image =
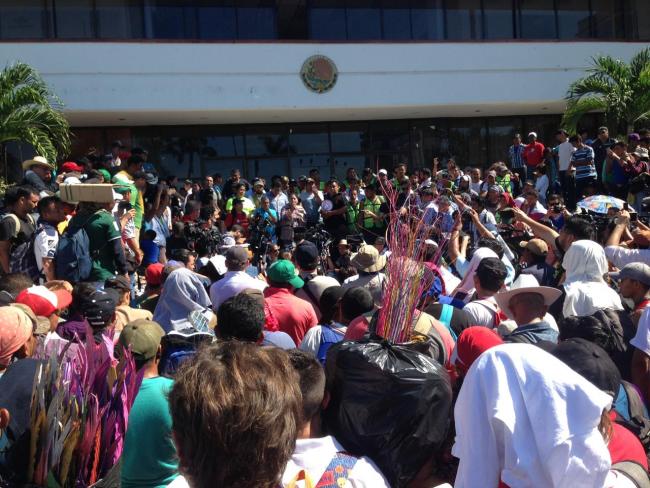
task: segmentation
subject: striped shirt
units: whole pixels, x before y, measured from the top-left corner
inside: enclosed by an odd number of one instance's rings
[[[518,146],[512,145],[509,149],[509,158],[511,165],[511,169],[516,169],[524,167],[523,153],[526,146],[523,144],[519,144]]]
[[[597,176],[596,169],[594,163],[594,152],[592,148],[585,145],[574,152],[571,158],[572,163],[582,163],[590,161],[590,165],[576,166],[576,172],[575,176],[576,180],[588,178],[596,178]]]

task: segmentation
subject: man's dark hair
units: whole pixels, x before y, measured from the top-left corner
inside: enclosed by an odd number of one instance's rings
[[[306,424],[320,412],[325,390],[325,373],[322,366],[312,354],[296,349],[288,351],[291,363],[298,374],[300,378],[300,388],[302,395],[302,406],[301,427]]]
[[[582,142],[582,137],[579,135],[574,135],[569,138],[569,142],[573,143],[576,142]]]
[[[575,240],[594,240],[595,234],[594,228],[592,224],[586,220],[576,216],[566,219],[562,230],[568,234],[574,236]]]
[[[366,185],[365,189],[366,191],[369,190],[373,192],[377,193],[377,185],[373,184],[368,184],[370,185]]]
[[[623,149],[627,148],[627,143],[624,141],[616,141],[612,146],[612,148],[619,147],[623,148]]]
[[[537,190],[535,189],[530,189],[526,191],[525,196],[533,196],[536,198],[540,197],[539,196],[539,194]]]
[[[480,247],[491,249],[501,260],[504,255],[504,249],[502,245],[495,239],[482,237],[477,241],[477,248],[482,248]]]
[[[240,191],[238,190],[243,187],[245,190],[246,186],[244,183],[238,183],[234,185],[234,191],[236,192]]]
[[[44,212],[46,212],[51,205],[57,204],[61,202],[60,198],[56,196],[48,196],[39,200],[37,207],[38,213],[42,216]]]
[[[88,283],[77,283],[74,287],[72,293],[72,301],[69,310],[70,315],[77,313],[83,314],[83,308],[88,302],[88,297],[93,294],[96,290],[94,286]]]
[[[12,297],[5,303],[4,296],[0,297],[0,299],[5,305],[14,302],[18,294],[22,291],[30,287],[34,284],[32,279],[26,274],[18,272],[15,272],[4,275],[0,281],[0,292],[4,295],[10,295]]]
[[[223,487],[228,488],[243,486],[266,488],[278,487],[284,469],[294,450],[302,409],[299,377],[292,365],[286,352],[280,349],[235,341],[230,341],[201,348],[194,357],[183,364],[176,375],[169,397],[169,404],[175,443],[179,454],[179,469],[193,488]]]
[[[20,186],[15,186],[7,188],[4,198],[4,202],[5,206],[10,206],[14,205],[18,202],[20,198],[29,198],[33,194],[38,194],[37,190],[31,186],[27,185]]]
[[[426,178],[431,177],[432,173],[430,169],[425,167],[426,168],[422,168],[419,170],[422,174],[422,175],[426,177]]]
[[[201,205],[202,204],[198,201],[194,200],[188,200],[186,205],[185,208],[185,214],[188,215],[192,214],[196,211],[200,211]]]
[[[476,275],[483,289],[495,292],[500,290],[504,283],[507,273],[506,267],[500,259],[488,257],[481,260],[476,270]]]
[[[144,164],[144,161],[142,157],[138,155],[133,154],[127,159],[126,166],[127,168],[131,166],[140,165]]]
[[[432,189],[430,188],[424,188],[419,192],[421,196],[429,196],[433,198],[434,194]]]
[[[355,287],[346,291],[341,300],[341,308],[342,314],[346,319],[351,320],[373,310],[374,306],[373,298],[370,292],[366,288],[360,287]]]
[[[199,219],[206,221],[211,218],[212,218],[216,209],[213,205],[209,205],[205,206],[202,206],[200,210],[199,217]]]
[[[222,303],[219,307],[217,313],[217,332],[220,337],[224,339],[233,339],[250,342],[256,342],[260,339],[265,321],[265,314],[263,305],[254,297],[244,293],[240,293]]]

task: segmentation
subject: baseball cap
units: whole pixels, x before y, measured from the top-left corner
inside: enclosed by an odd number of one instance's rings
[[[122,276],[116,276],[113,278],[107,279],[105,282],[105,289],[116,289],[122,291],[131,291],[131,283],[126,277]]]
[[[566,364],[572,369],[581,375],[597,387],[612,396],[616,398],[621,382],[621,376],[617,367],[604,349],[598,345],[583,338],[574,337],[561,342],[554,349],[549,352]]]
[[[165,332],[157,322],[145,319],[139,319],[125,325],[119,336],[118,342],[125,348],[129,348],[136,360],[143,361],[149,361],[155,357]]]
[[[105,290],[96,290],[85,298],[82,310],[84,317],[92,328],[102,328],[108,325],[111,320],[114,316],[116,307],[119,300],[118,292],[114,289],[109,288]]]
[[[66,162],[62,164],[60,168],[60,172],[64,173],[77,172],[81,172],[84,170],[81,166],[74,162]]]
[[[491,170],[487,172],[486,176],[492,176],[496,178],[497,174],[495,170]]]
[[[37,316],[49,317],[58,310],[68,307],[72,301],[72,295],[67,290],[50,290],[44,286],[38,286],[30,287],[20,292],[16,298],[16,303],[20,303],[28,306],[34,313]]]
[[[145,271],[145,278],[148,285],[157,286],[161,285],[162,281],[162,275],[164,267],[163,263],[155,263],[148,265]]]
[[[300,182],[304,182],[307,181],[307,176],[305,175],[301,175],[298,177],[298,181]]]
[[[378,171],[378,175],[379,174],[387,175],[388,174],[386,169],[381,169]]]
[[[626,264],[619,272],[610,273],[610,277],[615,280],[620,280],[626,278],[641,282],[646,286],[650,286],[650,266],[644,263],[638,262]]]
[[[240,246],[234,246],[227,249],[225,254],[226,260],[233,263],[245,264],[248,260],[248,253],[246,249]]]
[[[608,128],[606,126],[602,126],[598,128],[598,133],[607,132],[608,132]]]
[[[299,267],[305,269],[312,269],[316,266],[318,262],[319,254],[317,246],[313,243],[309,241],[304,241],[297,246],[294,252],[294,258]]]
[[[548,253],[548,246],[544,240],[538,238],[534,238],[528,241],[521,241],[519,244],[520,247],[528,250],[537,256],[546,256]]]
[[[129,185],[115,185],[113,188],[114,192],[115,192],[121,195],[124,195],[125,193],[133,191],[132,187]]]
[[[528,137],[532,136],[536,138],[537,138],[537,133],[535,132],[530,132],[528,135]]]
[[[296,275],[296,270],[292,262],[290,261],[282,259],[277,261],[269,267],[267,273],[269,281],[281,284],[288,283],[295,288],[300,288],[304,285],[304,281],[300,277]]]
[[[636,141],[636,142],[640,141],[640,135],[637,133],[630,133],[628,136],[628,141]]]

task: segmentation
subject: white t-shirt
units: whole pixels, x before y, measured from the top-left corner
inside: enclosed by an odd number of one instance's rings
[[[469,324],[473,326],[476,325],[494,328],[495,322],[495,315],[498,308],[496,301],[493,297],[483,299],[479,301],[482,303],[477,303],[477,301],[473,301],[467,304],[463,309],[469,316],[470,319]]]
[[[320,438],[312,439],[297,439],[295,450],[285,469],[282,479],[282,486],[286,487],[296,476],[303,469],[315,484],[319,481],[331,461],[337,452],[345,451],[332,435]],[[350,473],[346,483],[339,488],[389,488],[388,482],[373,462],[368,457],[361,457],[357,461]],[[304,488],[304,481],[300,481],[295,485],[299,488]]]
[[[635,336],[630,340],[630,344],[646,354],[646,355],[650,356],[650,307],[647,307],[640,317]]]
[[[538,197],[540,203],[546,206],[546,194],[548,190],[549,186],[549,179],[547,175],[542,175],[536,179],[535,185],[535,189],[537,190],[539,196]]]
[[[268,285],[263,281],[252,277],[243,271],[228,271],[222,279],[214,283],[210,289],[210,296],[214,311],[217,312],[220,305],[225,301],[246,289],[255,289],[263,292]]]
[[[608,260],[615,266],[620,269],[630,263],[636,262],[649,263],[650,261],[650,249],[630,249],[618,246],[607,246],[605,249],[605,253]]]
[[[322,325],[318,325],[309,329],[306,333],[299,347],[300,350],[310,353],[317,357],[322,341]],[[342,339],[348,328],[340,323],[336,323],[331,327],[334,331],[339,333]]]
[[[479,181],[475,183],[472,181],[470,181],[470,185],[469,186],[471,191],[473,191],[478,194],[482,193],[481,192],[481,186],[483,182],[484,181],[480,180]]]
[[[296,296],[311,303],[318,318],[320,321],[321,315],[319,304],[322,293],[328,288],[334,286],[340,286],[340,284],[335,278],[327,276],[322,276],[301,272],[300,277],[307,281],[305,286],[295,292]],[[308,288],[311,295],[305,291],[304,287]],[[311,278],[307,280],[308,277],[312,277]]]
[[[571,160],[571,158],[576,149],[570,142],[567,141],[562,143],[558,146],[558,161],[559,171],[564,171],[568,170]]]
[[[44,224],[42,230],[35,235],[34,246],[35,259],[39,272],[42,272],[43,268],[43,258],[50,259],[54,259],[59,239],[59,235],[57,229],[48,224]]]

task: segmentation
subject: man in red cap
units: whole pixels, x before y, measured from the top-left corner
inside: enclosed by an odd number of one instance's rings
[[[155,309],[159,299],[162,286],[164,265],[160,263],[152,263],[145,270],[146,287],[142,296],[139,302],[138,307],[142,309],[147,310],[153,313]]]
[[[32,286],[20,292],[16,298],[16,302],[28,306],[34,313],[38,317],[46,317],[50,322],[51,330],[55,329],[58,323],[60,313],[69,306],[72,301],[72,295],[66,290],[50,290],[44,286]]]

